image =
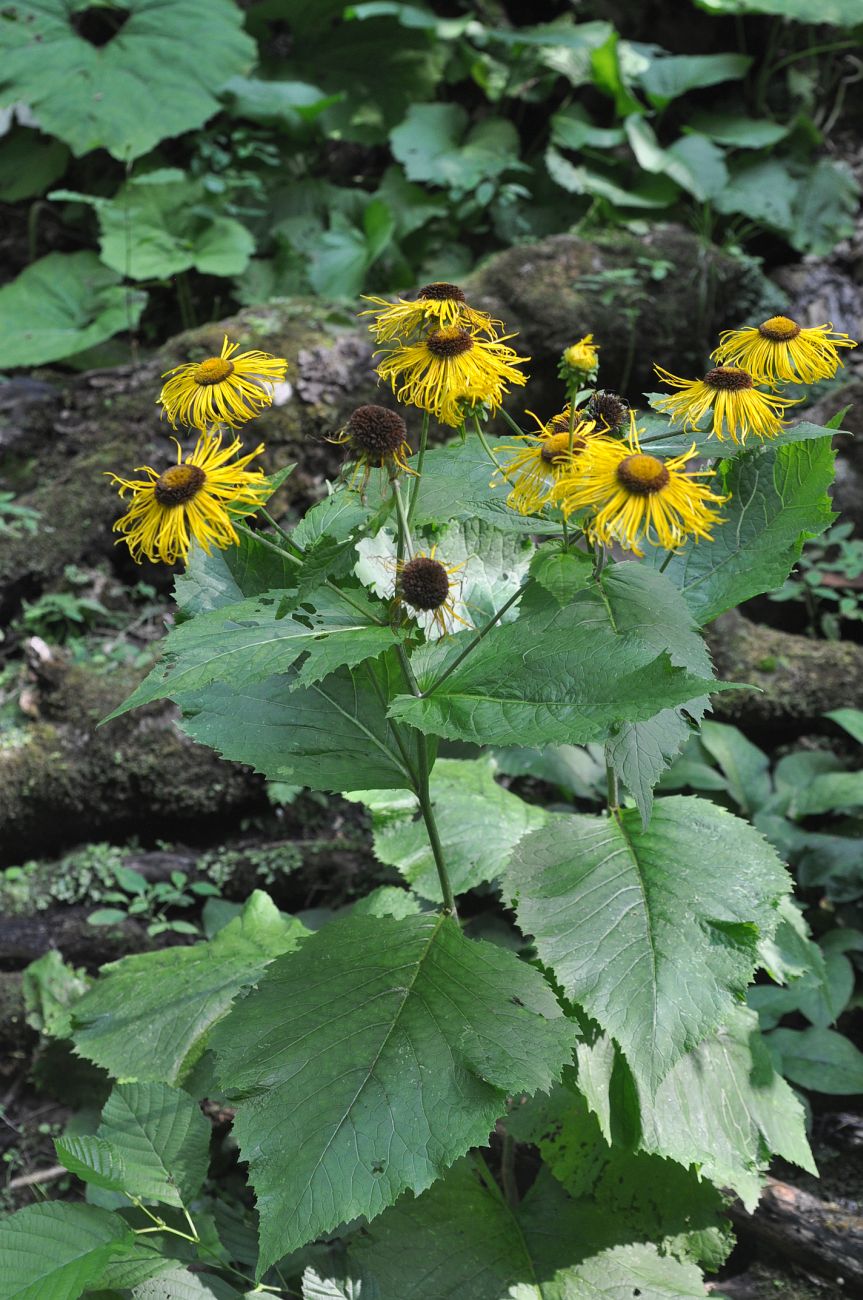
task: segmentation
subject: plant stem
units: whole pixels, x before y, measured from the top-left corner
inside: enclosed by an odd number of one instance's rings
[[[408,556],[412,557],[414,549],[408,520],[402,499],[398,477],[394,477],[390,480],[397,513],[399,526],[399,558],[401,558],[402,551],[406,550]]]
[[[292,553],[299,557],[303,557],[303,553],[302,548],[297,545],[290,536],[276,521],[265,508],[260,506],[258,512],[270,525],[276,533],[286,544],[292,548]]]
[[[256,543],[261,545],[297,565],[302,563],[300,558],[285,550],[259,533],[240,522],[235,522],[237,531],[250,538]]]
[[[607,794],[607,799],[610,812],[614,814],[618,813],[620,808],[618,782],[617,775],[611,763],[606,760]]]
[[[407,514],[407,524],[409,529],[415,512],[421,488],[421,479],[425,455],[427,446],[430,417],[428,412],[424,411],[423,416],[416,467],[417,478],[411,492]]]
[[[513,419],[509,415],[501,406],[498,412],[503,419],[518,436],[523,437],[525,436],[523,431]]]
[[[420,698],[426,698],[444,682],[476,647],[492,629],[500,619],[522,594],[520,586],[495,613],[489,621],[477,634],[434,683],[424,692],[420,692]]]
[[[665,571],[673,558],[676,551],[669,549],[660,567],[659,572],[661,573]]]
[[[511,482],[507,469],[500,464],[495,455],[486,438],[478,417],[474,416],[474,422],[475,430],[484,450],[498,472],[500,472],[507,481]]]
[[[417,731],[417,741],[419,764],[419,778],[416,791],[438,875],[442,894],[444,908],[456,921],[458,918],[455,900],[449,879],[430,794],[428,747],[427,739],[424,733]]]

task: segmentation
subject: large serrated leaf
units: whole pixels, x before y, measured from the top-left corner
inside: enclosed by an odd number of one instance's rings
[[[424,915],[398,920],[356,916],[334,922],[308,940],[299,951],[277,961],[237,1015],[224,1021],[213,1035],[219,1080],[238,1105],[235,1132],[255,1190],[261,1219],[261,1268],[358,1213],[371,1219],[407,1189],[421,1191],[471,1146],[485,1142],[510,1093],[548,1088],[571,1057],[576,1034],[541,975],[501,948],[466,939],[450,917]]]
[[[295,591],[274,590],[194,616],[171,629],[164,644],[162,660],[126,701],[111,713],[106,721],[153,700],[201,690],[215,681],[242,687],[288,671],[303,657],[303,662],[294,679],[297,686],[310,685],[344,665],[350,667],[382,653],[398,640],[398,633],[381,623],[372,604],[359,592],[350,599],[326,590],[315,593],[314,606],[305,603],[298,608]]]
[[[777,904],[790,888],[789,876],[771,846],[751,826],[716,805],[697,798],[674,797],[657,802],[650,826],[644,831],[634,810],[624,810],[619,817],[559,817],[521,842],[514,853],[504,886],[515,901],[521,929],[535,937],[538,951],[566,992],[619,1041],[633,1073],[648,1088],[655,1088],[677,1061],[722,1023],[744,991],[758,962],[758,935],[771,933],[778,922]]]
[[[270,779],[331,791],[355,789],[360,778],[367,788],[413,788],[417,761],[416,736],[400,728],[398,734],[386,714],[387,702],[405,685],[401,670],[392,651],[352,669],[343,668],[307,688],[298,687],[294,671],[240,688],[215,683],[199,693],[179,697],[184,716],[181,725],[193,739],[209,745],[225,757],[252,767]]]
[[[431,796],[452,887],[455,895],[501,875],[512,849],[524,835],[542,825],[547,818],[544,810],[519,798],[494,781],[495,765],[489,760],[445,760],[438,760],[431,777]],[[348,798],[362,802],[372,811],[375,853],[381,862],[397,867],[415,892],[436,902],[443,901],[439,881],[427,833],[419,817],[417,797],[407,792],[358,792],[351,793]]]
[[[494,627],[465,660],[436,685],[462,652],[472,633],[466,632],[413,653],[412,662],[423,698],[399,696],[391,707],[391,716],[435,735],[472,742],[522,746],[583,743],[604,738],[610,725],[628,721],[647,721],[663,708],[685,704],[710,690],[723,689],[707,671],[691,672],[685,665],[693,653],[693,634],[677,617],[679,599],[664,577],[634,563],[614,565],[603,574],[601,584],[579,592],[564,609],[548,594],[542,604],[513,623]]]
[[[122,1191],[129,1187],[125,1166],[121,1152],[110,1142],[92,1134],[66,1136],[56,1139],[54,1143],[58,1158],[67,1169],[85,1182],[107,1190]]]
[[[478,1159],[459,1161],[444,1179],[419,1198],[404,1197],[379,1220],[369,1225],[351,1250],[372,1272],[380,1284],[380,1300],[523,1300],[633,1300],[694,1300],[706,1295],[698,1268],[661,1254],[653,1243],[609,1245],[593,1236],[597,1222],[584,1220],[583,1205],[572,1200],[544,1170],[516,1210],[509,1208]]]
[[[134,1242],[131,1231],[120,1217],[93,1206],[55,1201],[30,1205],[0,1221],[0,1257],[3,1261],[2,1294],[5,1300],[76,1300],[97,1278],[111,1255]]]
[[[242,1300],[242,1294],[223,1279],[212,1274],[205,1274],[177,1266],[155,1278],[144,1281],[132,1289],[132,1300]]]
[[[747,451],[733,461],[724,485],[732,499],[723,509],[724,523],[716,528],[712,541],[691,542],[673,556],[665,571],[684,596],[700,625],[747,599],[780,586],[800,553],[805,540],[822,532],[835,518],[827,492],[833,478],[834,455],[829,435],[810,440]],[[652,561],[658,566],[663,557],[657,552]]]
[[[242,14],[231,0],[124,0],[125,22],[118,14],[114,35],[110,30],[113,14],[105,13],[106,39],[100,44],[89,41],[73,25],[73,13],[86,7],[80,3],[70,7],[67,0],[31,0],[27,5],[13,6],[4,17],[5,52],[0,80],[0,97],[5,102],[21,100],[33,107],[43,130],[67,142],[77,156],[102,147],[124,163],[149,151],[161,140],[198,127],[219,108],[216,94],[230,77],[247,69],[255,59],[255,43],[242,31]],[[194,33],[206,32],[206,58],[201,58],[200,44]]]
[[[148,1082],[119,1084],[113,1089],[103,1109],[101,1122],[96,1136],[112,1145],[122,1158],[127,1192],[145,1199],[153,1199],[171,1206],[187,1205],[200,1189],[208,1167],[210,1126],[197,1105],[187,1093],[164,1084]]]
[[[267,895],[255,890],[240,915],[219,931],[212,941],[129,956],[103,968],[102,976],[75,1008],[73,1035],[77,1052],[117,1076],[177,1084],[205,1050],[209,1030],[226,1013],[239,991],[257,982],[270,960],[294,947],[308,931],[294,918],[282,917]]]

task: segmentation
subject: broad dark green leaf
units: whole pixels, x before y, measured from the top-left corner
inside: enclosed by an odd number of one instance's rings
[[[188,1205],[199,1190],[206,1174],[209,1158],[210,1125],[197,1104],[187,1093],[158,1082],[117,1084],[103,1107],[102,1119],[96,1136],[114,1148],[123,1164],[124,1192],[174,1206]]]
[[[608,1245],[602,1233],[597,1239],[595,1215],[585,1220],[583,1204],[575,1203],[545,1170],[514,1212],[506,1203],[479,1158],[459,1162],[443,1179],[418,1199],[406,1196],[366,1229],[351,1251],[377,1278],[383,1300],[508,1300],[631,1300],[634,1294],[645,1300],[685,1300],[706,1295],[697,1267],[660,1254],[654,1243]]]
[[[632,1151],[621,1145],[611,1146],[602,1135],[599,1123],[566,1071],[563,1083],[556,1085],[549,1096],[540,1095],[511,1110],[506,1126],[518,1141],[537,1145],[548,1168],[579,1205],[585,1229],[592,1222],[596,1243],[650,1242],[657,1245],[663,1253],[690,1260],[714,1271],[722,1265],[734,1241],[723,1213],[725,1202],[721,1192],[693,1170],[656,1155]]]
[[[372,604],[360,590],[350,594],[350,599],[323,588],[315,593],[314,602],[298,604],[295,590],[274,590],[194,616],[172,629],[166,638],[161,661],[125,702],[112,712],[106,721],[152,700],[196,692],[218,681],[233,687],[244,687],[276,674],[284,674],[302,658],[302,664],[291,678],[297,687],[308,686],[343,666],[353,666],[384,652],[400,638],[398,633],[378,619],[381,606]]]
[[[822,532],[835,517],[827,491],[832,481],[834,456],[829,436],[775,447],[770,446],[746,452],[732,462],[724,487],[733,497],[723,509],[725,522],[716,528],[712,542],[689,543],[671,559],[665,574],[677,585],[701,625],[747,599],[781,585],[801,551],[804,541]],[[663,557],[657,552],[652,561],[658,566]]]
[[[257,981],[272,958],[293,948],[307,932],[296,919],[282,916],[265,894],[255,890],[241,914],[206,942],[127,957],[104,967],[100,978],[86,996],[75,1005],[74,1039],[77,1052],[119,1077],[179,1083],[203,1053],[211,1027],[225,1014],[239,992]]]
[[[107,1190],[122,1191],[130,1186],[122,1155],[119,1149],[106,1139],[86,1134],[66,1136],[53,1140],[58,1159],[72,1173],[85,1182]]]
[[[110,1256],[134,1242],[131,1231],[120,1217],[93,1206],[57,1201],[47,1201],[27,1206],[0,1221],[0,1256],[3,1260],[2,1291],[5,1300],[76,1300],[98,1277]]]
[[[5,53],[0,81],[0,97],[5,102],[22,100],[36,111],[42,130],[67,142],[77,156],[102,147],[124,163],[148,152],[162,139],[197,128],[218,109],[217,92],[230,77],[247,69],[255,58],[255,45],[242,29],[242,14],[230,0],[123,0],[128,19],[117,23],[117,34],[99,45],[88,40],[73,26],[68,0],[39,0],[38,4],[15,6],[4,18]],[[206,58],[202,58],[197,32],[206,32]],[[109,30],[112,14],[104,17]]]
[[[291,588],[295,584],[297,567],[265,545],[261,539],[242,533],[238,545],[208,554],[195,543],[191,547],[187,568],[175,579],[174,596],[179,609],[184,617],[202,614],[275,589]]]
[[[642,831],[634,809],[615,817],[559,817],[521,842],[513,854],[504,887],[515,901],[520,929],[534,936],[539,954],[569,997],[583,1006],[620,1044],[634,1074],[647,1088],[655,1088],[682,1056],[721,1024],[744,993],[758,963],[758,934],[771,934],[778,922],[777,904],[790,888],[789,876],[772,848],[751,826],[714,804],[695,798],[672,797],[657,802],[649,828]]]
[[[431,777],[431,796],[450,881],[456,894],[501,876],[512,849],[524,835],[542,825],[547,818],[543,808],[527,803],[495,781],[495,766],[490,759],[468,760],[438,760]],[[438,876],[424,823],[420,820],[417,798],[408,792],[359,792],[352,793],[349,798],[363,802],[372,811],[375,854],[381,862],[397,867],[414,891],[436,902],[443,901]]]
[[[484,1143],[509,1094],[548,1088],[571,1057],[576,1032],[539,973],[502,948],[466,939],[455,922],[439,914],[396,919],[355,916],[334,922],[307,940],[299,951],[277,961],[237,1015],[225,1021],[213,1034],[219,1080],[238,1106],[235,1132],[255,1190],[261,1219],[261,1267],[360,1213],[371,1219],[407,1189],[421,1191],[473,1145]]]
[[[789,20],[795,20],[810,25],[815,21],[840,27],[850,27],[862,21],[858,0],[820,0],[817,11],[813,10],[810,0],[694,0],[698,6],[710,13],[741,15],[751,13],[768,14]]]
[[[103,265],[95,252],[84,251],[73,253],[52,253],[30,264],[16,279],[0,288],[0,368],[31,367],[63,359],[101,343],[136,324],[146,302],[146,293],[122,287],[120,276]]]
[[[744,77],[752,64],[752,57],[737,53],[722,53],[705,55],[672,55],[654,59],[640,77],[640,84],[652,98],[663,101],[669,101],[692,89],[709,86],[730,80],[737,80]]]
[[[814,1026],[803,1031],[784,1028],[777,1029],[770,1034],[768,1040],[771,1049],[780,1059],[782,1072],[791,1082],[814,1091],[830,1095],[857,1094],[863,1092],[863,1053],[844,1035],[828,1028]]]
[[[310,687],[298,687],[294,671],[240,688],[215,683],[199,693],[180,696],[183,729],[194,739],[220,752],[225,757],[251,766],[271,780],[333,791],[354,789],[360,776],[366,788],[413,788],[417,760],[416,737],[407,729],[396,729],[386,716],[387,703],[405,684],[396,657],[388,653],[352,669],[343,668]]]
[[[582,743],[603,738],[612,723],[649,720],[662,708],[680,705],[723,685],[712,682],[710,672],[692,672],[685,666],[692,647],[692,633],[687,629],[681,641],[678,599],[665,578],[640,565],[627,563],[612,566],[604,572],[601,585],[580,591],[564,609],[547,596],[541,607],[510,624],[495,627],[464,661],[436,688],[435,683],[460,654],[471,635],[468,631],[415,652],[411,660],[424,698],[400,695],[391,706],[391,716],[436,735],[473,742],[523,746]]]
[[[217,1275],[190,1270],[179,1265],[134,1287],[132,1291],[132,1300],[242,1300],[242,1293]]]

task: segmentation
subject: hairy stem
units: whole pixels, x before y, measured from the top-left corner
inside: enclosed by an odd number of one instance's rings
[[[421,479],[428,438],[430,416],[428,412],[424,410],[423,415],[418,453],[415,472],[417,476],[416,481],[411,491],[407,514],[407,524],[409,529],[416,509],[421,488]]]

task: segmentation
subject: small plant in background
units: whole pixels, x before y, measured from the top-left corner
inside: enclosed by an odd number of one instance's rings
[[[853,525],[841,522],[825,532],[819,540],[806,542],[795,572],[778,591],[769,593],[769,600],[779,603],[793,602],[805,605],[808,636],[821,636],[829,640],[841,640],[843,623],[855,623],[863,620],[863,542],[853,536]]]
[[[35,534],[39,528],[40,515],[38,511],[24,505],[17,504],[14,493],[7,491],[0,491],[0,538],[4,537],[9,538]]]
[[[342,792],[371,812],[376,856],[399,875],[339,912],[287,917],[259,890],[240,909],[180,872],[154,885],[120,865],[93,925],[140,915],[152,933],[196,931],[172,916],[208,894],[204,940],[112,962],[57,1021],[58,1036],[115,1080],[95,1134],[66,1133],[55,1142],[61,1164],[123,1205],[31,1205],[0,1224],[20,1293],[47,1276],[104,1291],[157,1279],[169,1295],[193,1284],[309,1297],[370,1287],[392,1300],[434,1278],[435,1295],[456,1297],[487,1276],[495,1298],[541,1277],[573,1297],[612,1287],[661,1299],[705,1294],[701,1269],[716,1270],[730,1249],[724,1189],[755,1205],[771,1151],[812,1171],[803,1108],[781,1074],[799,1080],[810,1031],[760,1022],[744,997],[757,976],[786,982],[818,1034],[835,1035],[848,973],[804,935],[780,852],[822,811],[859,798],[856,772],[822,769],[799,789],[707,765],[710,792],[740,793],[739,806],[661,787],[693,781],[691,738],[716,751],[726,732],[701,723],[717,683],[701,630],[715,616],[768,589],[830,520],[831,431],[789,428],[779,384],[754,373],[728,390],[690,381],[677,428],[597,387],[602,340],[578,339],[564,355],[560,410],[528,434],[505,406],[528,380],[506,328],[471,306],[458,286],[435,280],[415,299],[373,304],[378,373],[404,411],[365,406],[333,438],[346,448],[346,467],[329,494],[287,530],[265,508],[279,475],[266,480],[219,419],[241,428],[270,403],[284,360],[258,357],[255,374],[234,369],[235,348],[171,375],[161,397],[169,418],[191,423],[195,450],[134,484],[113,476],[132,506],[119,524],[135,558],[185,560],[163,659],[111,717],[156,699],[175,699],[187,734],[283,786]],[[224,1097],[260,1219],[241,1250],[209,1215],[209,1129],[198,1102]],[[498,771],[529,771],[579,792],[589,810],[532,804],[497,781]],[[470,919],[467,896],[499,897],[496,917]],[[455,433],[449,444],[429,446],[431,420]],[[513,431],[499,439],[487,427],[496,411]],[[444,743],[458,742],[471,757],[448,757]]]

